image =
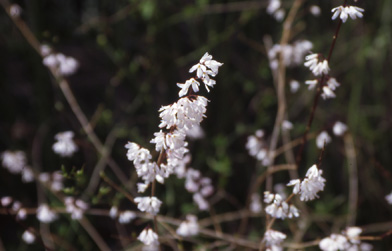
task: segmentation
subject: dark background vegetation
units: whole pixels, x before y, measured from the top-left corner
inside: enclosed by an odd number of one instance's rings
[[[50,44],[56,51],[75,58],[81,63],[78,72],[67,79],[87,118],[94,118],[96,132],[103,142],[111,130],[117,130],[117,140],[113,149],[113,157],[130,177],[134,171],[132,164],[126,159],[124,145],[129,140],[153,149],[149,142],[159,125],[158,109],[177,100],[177,82],[183,82],[191,77],[187,70],[207,51],[217,60],[224,63],[216,79],[218,84],[208,94],[204,89],[200,92],[209,99],[207,118],[202,125],[207,137],[191,143],[192,167],[201,170],[204,176],[211,177],[218,191],[223,191],[232,197],[232,202],[223,200],[216,204],[216,213],[236,210],[244,204],[251,178],[256,172],[256,161],[248,156],[245,146],[247,136],[262,128],[268,137],[272,131],[277,110],[276,94],[263,43],[264,36],[269,35],[276,44],[280,39],[282,26],[264,11],[267,1],[242,1],[175,0],[171,1],[151,0],[88,0],[82,1],[32,0],[16,1],[23,9],[22,17],[42,43]],[[321,101],[316,113],[312,133],[330,128],[337,119],[347,123],[355,142],[359,172],[359,213],[357,222],[358,226],[391,221],[392,208],[383,197],[392,190],[392,131],[392,94],[390,86],[392,77],[391,50],[392,28],[392,2],[387,0],[371,1],[360,1],[355,4],[365,9],[365,18],[355,21],[349,20],[343,25],[331,62],[332,75],[341,83],[336,99]],[[83,167],[88,178],[99,156],[87,139],[60,90],[41,59],[20,34],[7,15],[1,9],[0,21],[0,150],[22,150],[27,153],[30,163],[34,157],[40,160],[42,171],[51,171]],[[328,183],[319,200],[309,204],[315,214],[342,220],[347,213],[348,177],[343,140],[335,137],[324,153],[323,169]],[[327,54],[337,22],[331,20],[331,9],[343,1],[313,1],[306,1],[299,14],[293,30],[294,40],[305,39],[314,42],[314,51]],[[303,66],[288,69],[287,80],[296,79],[301,82],[301,90],[295,94],[287,93],[289,117],[294,124],[292,138],[300,137],[304,130],[314,95],[304,85],[305,80],[313,78]],[[163,213],[176,217],[188,212],[197,212],[189,194],[183,191],[183,182],[173,178],[163,186],[158,186],[158,195],[164,202]],[[0,171],[0,196],[9,195],[21,201],[25,207],[37,207],[35,184],[21,184],[20,176],[12,176],[3,167]],[[61,216],[58,224],[52,225],[53,231],[78,247],[85,249],[94,248],[86,235],[76,222],[69,223],[66,216]],[[51,150],[55,133],[67,130],[74,131],[81,151],[71,159],[58,158]],[[0,229],[3,243],[8,250],[29,249],[19,240],[23,230],[8,217],[2,215]],[[94,207],[109,208],[112,203],[119,203],[121,210],[134,207],[112,191],[109,195],[93,198]],[[317,160],[319,152],[315,147],[314,140],[309,140],[299,171],[301,175]],[[118,240],[111,235],[112,223],[101,218],[90,217],[98,229],[114,245]],[[306,240],[329,235],[332,230],[315,224],[313,228],[318,235],[308,234]],[[248,231],[261,237],[263,226],[259,221],[251,224]],[[321,16],[315,17],[308,12],[311,4],[318,4],[322,10]],[[288,174],[275,175],[276,181],[288,183]],[[391,249],[390,238],[374,245]],[[137,234],[141,226],[127,228],[130,234]],[[227,231],[235,233],[238,224],[227,225]],[[30,216],[26,224],[37,225],[37,220]],[[324,226],[332,226],[336,221],[326,221]],[[284,6],[289,7],[292,1],[284,1]],[[276,163],[284,163],[284,158],[278,158]],[[208,216],[202,212],[199,217]]]

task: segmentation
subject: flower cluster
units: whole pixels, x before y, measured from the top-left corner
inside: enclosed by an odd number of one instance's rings
[[[134,200],[137,205],[138,209],[143,212],[147,212],[153,215],[156,215],[159,211],[160,207],[162,203],[158,198],[154,197],[136,197]]]
[[[306,173],[306,177],[301,183],[300,179],[291,180],[287,185],[288,186],[294,186],[293,191],[294,194],[299,194],[300,196],[300,200],[303,201],[307,201],[312,200],[319,197],[317,195],[318,192],[323,190],[325,185],[326,184],[324,184],[326,180],[321,176],[322,174],[322,170],[319,170],[316,165],[311,166]]]
[[[334,20],[338,17],[345,23],[347,20],[349,16],[354,20],[357,18],[362,18],[363,16],[362,12],[364,12],[364,9],[354,6],[341,6],[334,8],[330,11],[333,13],[332,20]]]
[[[48,205],[46,204],[42,204],[37,208],[37,212],[36,216],[39,221],[45,223],[49,223],[57,219],[58,217],[56,213],[50,209]]]
[[[70,213],[71,214],[71,218],[75,220],[79,220],[83,218],[83,214],[89,207],[89,205],[83,201],[79,199],[76,199],[72,197],[66,197],[64,200],[64,201],[66,208],[66,212]]]
[[[62,190],[63,188],[63,180],[64,178],[61,172],[59,171],[57,171],[50,174],[51,173],[44,172],[39,174],[38,179],[40,182],[44,184],[48,187],[53,191],[58,192]]]
[[[193,198],[193,199],[198,206],[200,210],[207,210],[209,209],[209,205],[206,199],[209,196],[213,193],[214,189],[212,185],[211,184],[211,179],[207,177],[202,177],[200,171],[190,168],[188,168],[186,172],[185,179],[185,187],[188,192],[194,193]]]
[[[26,156],[24,152],[20,151],[4,151],[0,156],[2,160],[2,164],[10,173],[15,174],[21,174],[23,183],[28,183],[34,181],[34,175],[33,171],[27,164]]]
[[[285,12],[283,8],[281,8],[281,1],[279,0],[270,0],[268,5],[267,8],[267,13],[274,16],[274,18],[278,21],[282,21],[285,15]]]
[[[55,135],[56,142],[54,143],[52,147],[53,151],[63,157],[69,157],[73,155],[78,149],[78,148],[74,141],[73,142],[74,133],[71,131],[64,131],[66,132],[61,132]]]
[[[361,243],[359,236],[363,230],[358,227],[347,227],[345,231],[342,231],[342,234],[332,234],[328,237],[325,238],[320,241],[319,246],[321,250],[326,251],[351,250],[361,250],[363,251],[372,250],[372,246],[367,243]]]
[[[199,232],[199,226],[197,222],[197,217],[194,215],[187,215],[186,218],[186,220],[182,222],[178,228],[177,227],[176,233],[181,236],[186,237],[194,236],[198,234]]]
[[[12,213],[16,215],[16,219],[21,220],[25,220],[27,216],[27,212],[25,208],[22,207],[22,203],[18,201],[15,200],[15,201],[9,196],[4,196],[6,197],[2,197],[0,201],[2,206],[5,207],[10,207],[9,209]]]
[[[72,57],[68,57],[61,53],[52,53],[51,50],[43,49],[41,47],[41,53],[44,57],[43,62],[44,65],[52,69],[58,74],[62,76],[68,76],[74,74],[77,70],[79,66],[79,62],[74,58]],[[44,53],[48,53],[45,56]]]
[[[264,241],[268,250],[278,251],[282,250],[281,243],[285,240],[287,236],[284,233],[270,229],[269,230],[265,232],[263,241]]]
[[[329,134],[325,131],[322,131],[316,138],[316,144],[317,148],[322,149],[324,146],[325,145],[331,142],[331,138]]]
[[[277,218],[281,219],[299,217],[299,212],[297,208],[293,205],[289,205],[286,201],[285,202],[281,195],[277,194],[273,194],[267,191],[265,192],[264,193],[264,202],[268,204],[270,204],[265,208],[265,212],[271,216],[275,218]]]
[[[311,54],[305,57],[306,62],[303,64],[310,69],[315,76],[320,76],[323,74],[328,74],[328,73],[330,70],[328,63],[329,62],[325,59],[321,61],[320,59],[320,55],[315,53],[313,54]]]
[[[277,69],[279,62],[279,55],[282,55],[283,59],[284,66],[291,66],[291,67],[300,65],[303,61],[304,56],[313,48],[313,44],[307,40],[301,40],[295,42],[291,45],[286,45],[282,46],[279,44],[275,44],[268,52],[268,56],[270,61],[270,65],[271,69]]]
[[[249,136],[247,140],[246,147],[248,151],[249,155],[253,156],[254,157],[258,160],[265,166],[267,166],[270,162],[268,156],[268,149],[266,144],[264,140],[264,131],[260,129],[256,131],[254,135]]]
[[[159,250],[159,246],[158,235],[150,228],[146,228],[140,233],[137,239],[142,242],[145,246],[146,247],[142,250]]]

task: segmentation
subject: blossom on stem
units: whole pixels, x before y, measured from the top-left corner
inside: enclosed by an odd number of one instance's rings
[[[259,194],[255,193],[251,195],[251,201],[249,206],[249,210],[253,213],[260,213],[262,209],[262,206]]]
[[[119,214],[119,218],[118,220],[120,224],[125,224],[129,223],[134,219],[136,218],[136,214],[134,212],[127,210],[125,211],[124,211]]]
[[[306,177],[301,183],[300,179],[291,180],[287,185],[288,186],[293,186],[293,193],[295,194],[299,194],[300,196],[300,200],[303,201],[307,201],[312,200],[318,197],[317,193],[323,190],[325,185],[325,181],[327,181],[321,176],[322,174],[322,170],[319,170],[316,165],[311,166],[306,173]]]
[[[197,235],[199,232],[199,226],[197,222],[197,217],[194,215],[187,215],[185,221],[181,222],[180,226],[177,228],[176,233],[181,236],[186,237]]]
[[[264,202],[268,203],[272,203],[266,207],[265,210],[266,213],[275,218],[281,219],[299,217],[299,212],[297,208],[293,205],[289,205],[288,203],[284,201],[281,195],[277,194],[272,194],[267,191],[265,192],[264,193]]]
[[[270,229],[269,230],[265,232],[263,241],[264,239],[267,248],[270,248],[267,250],[279,251],[277,250],[282,250],[281,243],[285,240],[287,236],[284,233]]]
[[[358,227],[348,227],[339,234],[332,234],[328,237],[322,239],[319,244],[320,249],[324,251],[328,251],[349,250],[360,250],[365,251],[372,250],[372,246],[367,243],[361,243],[359,236],[363,230]]]
[[[311,54],[305,57],[306,62],[303,64],[310,69],[315,76],[319,76],[323,74],[328,74],[328,73],[330,70],[328,63],[329,62],[325,59],[321,61],[319,61],[319,54]]]
[[[138,209],[143,212],[147,212],[151,214],[156,215],[159,211],[162,203],[158,198],[154,197],[136,197],[134,200],[137,205]]]
[[[144,229],[139,235],[137,239],[142,242],[143,242],[144,245],[149,246],[155,247],[159,246],[158,236],[152,229],[148,227],[149,228]]]
[[[21,172],[26,165],[26,156],[24,152],[20,151],[6,151],[1,154],[2,162],[3,167],[4,167],[9,170],[12,174],[17,174]]]
[[[23,234],[22,233],[22,237],[23,241],[27,243],[27,244],[31,244],[34,243],[35,239],[35,235],[30,231],[29,230],[25,230]]]
[[[339,136],[345,135],[344,134],[347,130],[348,129],[347,125],[346,125],[343,123],[339,121],[338,121],[334,124],[333,129],[333,131],[334,135]]]
[[[331,142],[331,138],[327,132],[326,131],[322,131],[316,138],[316,144],[319,149],[322,149],[324,146],[324,144],[327,144]]]
[[[339,6],[332,9],[331,12],[335,14],[332,15],[332,20],[335,20],[339,16],[343,23],[345,23],[346,22],[349,16],[354,20],[357,18],[362,18],[363,16],[364,9],[354,6]]]
[[[37,209],[37,218],[40,222],[49,223],[57,219],[57,214],[49,208],[47,204],[41,204]]]
[[[83,201],[79,199],[76,199],[72,197],[67,197],[64,199],[64,203],[66,207],[66,211],[71,214],[71,218],[75,220],[79,220],[83,218],[83,213],[89,208],[88,204]]]
[[[69,157],[73,155],[78,149],[78,148],[74,141],[73,142],[74,133],[71,131],[64,131],[66,132],[61,132],[55,135],[55,139],[57,140],[53,145],[52,147],[53,151],[63,157]]]
[[[188,80],[183,84],[181,83],[177,83],[177,86],[181,88],[180,92],[179,93],[179,97],[185,96],[188,92],[189,87],[193,87],[192,88],[195,93],[199,91],[199,89],[200,83],[193,78],[192,78]]]

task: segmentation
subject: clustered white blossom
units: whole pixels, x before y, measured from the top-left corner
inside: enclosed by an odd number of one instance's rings
[[[35,236],[31,231],[27,230],[26,229],[22,235],[22,237],[23,241],[27,243],[27,244],[31,244],[35,242]]]
[[[275,44],[268,52],[268,56],[270,61],[270,65],[271,69],[276,69],[278,68],[280,53],[282,56],[284,65],[292,67],[300,65],[303,61],[304,56],[313,48],[313,44],[307,40],[301,40],[295,42],[291,45],[289,44],[282,46],[279,44]]]
[[[262,206],[261,199],[259,195],[260,194],[254,193],[251,196],[251,200],[249,206],[249,210],[253,213],[260,213],[262,210]]]
[[[146,228],[140,233],[137,239],[142,242],[145,246],[145,250],[158,250],[159,245],[158,236],[151,228]]]
[[[62,76],[67,76],[71,75],[75,73],[79,67],[79,63],[75,58],[66,56],[64,54],[60,53],[52,53],[51,50],[48,54],[44,55],[43,52],[47,52],[47,50],[43,51],[41,47],[41,53],[44,57],[43,60],[43,64],[49,68],[53,69],[56,73]]]
[[[351,250],[358,250],[365,251],[372,250],[372,245],[365,243],[361,243],[359,236],[363,230],[358,227],[347,227],[345,231],[342,231],[342,234],[332,234],[328,237],[325,238],[320,241],[319,246],[321,250],[326,251]]]
[[[58,192],[62,190],[63,188],[63,178],[64,178],[61,172],[62,171],[56,171],[52,173],[51,174],[46,172],[40,173],[38,177],[38,180],[49,187],[52,191]]]
[[[53,151],[63,157],[69,157],[73,155],[78,149],[78,148],[74,141],[73,142],[74,133],[71,131],[64,131],[66,132],[61,132],[55,135],[55,139],[57,140],[53,145],[52,147]]]
[[[34,175],[33,171],[30,166],[27,165],[26,154],[22,151],[4,151],[0,156],[2,160],[2,164],[7,170],[13,174],[21,174],[22,182],[27,183],[34,181]]]
[[[264,237],[264,239],[263,239],[267,248],[267,250],[275,251],[279,251],[283,249],[281,246],[281,243],[285,240],[287,236],[283,233],[275,230],[269,229],[269,230],[265,232]]]
[[[119,218],[118,220],[120,224],[127,224],[131,222],[132,220],[136,218],[136,214],[134,212],[127,210],[125,211],[124,211],[119,214]]]
[[[344,135],[344,134],[347,130],[348,128],[346,127],[348,126],[343,123],[339,121],[335,122],[335,123],[333,127],[333,132],[335,136],[340,136]]]
[[[268,155],[268,149],[265,141],[264,140],[264,131],[260,129],[255,132],[255,135],[250,135],[247,140],[246,147],[248,151],[249,155],[254,156],[257,160],[261,161],[262,165],[267,166],[270,162]]]
[[[362,18],[363,16],[362,12],[364,12],[364,9],[354,6],[339,6],[337,7],[332,9],[331,12],[334,13],[332,17],[332,20],[335,20],[339,16],[343,23],[345,23],[346,22],[349,16],[354,20],[357,18]]]
[[[193,199],[198,206],[200,210],[204,211],[209,209],[209,205],[206,199],[208,197],[213,193],[214,189],[212,185],[211,184],[212,182],[210,178],[206,177],[202,177],[201,172],[192,168],[188,168],[186,171],[185,178],[185,187],[187,191],[193,193]]]
[[[283,131],[288,131],[292,129],[293,128],[293,124],[289,121],[287,120],[285,120],[283,121],[281,126]]]
[[[325,185],[325,181],[327,181],[321,176],[322,174],[322,170],[319,170],[316,165],[312,165],[308,170],[306,174],[306,178],[302,181],[299,179],[292,180],[286,185],[289,186],[293,186],[293,193],[295,194],[299,194],[300,196],[300,200],[302,201],[306,201],[313,200],[318,197],[317,193],[320,191],[323,191]]]
[[[340,85],[336,80],[335,78],[329,77],[328,81],[326,83],[322,88],[322,92],[321,97],[324,99],[333,98],[337,97],[336,96],[334,92],[336,88],[340,86]],[[312,80],[308,80],[304,83],[308,85],[308,89],[311,90],[315,88],[319,82],[319,80],[316,79]]]
[[[199,232],[199,226],[197,222],[197,217],[194,215],[187,215],[185,221],[181,222],[180,226],[177,228],[176,233],[181,236],[186,237],[194,236],[198,234]]]
[[[147,212],[153,215],[156,215],[159,211],[160,207],[162,203],[158,198],[154,197],[136,197],[134,200],[137,205],[138,209],[143,212]]]
[[[42,204],[37,208],[37,212],[36,216],[39,221],[45,223],[49,223],[57,219],[58,217],[56,213],[50,209],[48,205],[46,204]]]
[[[316,138],[316,146],[320,149],[322,149],[324,147],[324,143],[325,145],[331,142],[331,138],[327,132],[326,131],[322,131]]]
[[[391,193],[385,196],[385,200],[386,199],[388,203],[392,205],[392,191]]]
[[[273,194],[268,191],[264,192],[264,202],[271,205],[266,206],[264,211],[272,217],[280,219],[291,218],[299,217],[299,212],[297,208],[293,205],[289,205],[286,201],[285,202],[281,195],[277,194]]]
[[[66,207],[66,212],[70,213],[71,214],[71,218],[75,220],[79,220],[83,218],[83,215],[85,211],[89,208],[89,205],[85,202],[79,199],[76,199],[72,197],[67,197],[64,199],[64,203]]]
[[[322,74],[327,75],[330,70],[328,63],[329,62],[325,59],[321,61],[320,60],[320,55],[316,53],[312,54],[311,54],[305,57],[306,62],[303,64],[310,69],[315,76],[321,76]]]
[[[22,203],[18,201],[14,201],[10,196],[6,196],[1,198],[1,205],[4,207],[8,207],[10,206],[9,210],[14,214],[16,215],[16,219],[21,220],[25,220],[27,217],[27,213],[26,209],[22,207]]]
[[[268,5],[267,8],[267,13],[274,16],[274,18],[278,21],[282,21],[285,15],[285,11],[282,7],[281,9],[281,1],[279,0],[270,0]]]

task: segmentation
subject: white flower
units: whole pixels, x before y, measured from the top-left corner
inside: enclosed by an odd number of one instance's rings
[[[10,14],[13,18],[20,17],[20,16],[22,12],[22,8],[17,4],[12,4],[10,7],[9,12]]]
[[[327,144],[331,142],[331,138],[327,132],[326,131],[322,131],[317,137],[316,140],[316,144],[319,149],[322,149],[324,146],[324,144]]]
[[[268,14],[272,14],[278,10],[280,8],[281,4],[280,0],[270,0],[268,5],[267,8],[267,12]]]
[[[273,202],[265,208],[265,212],[271,216],[275,218],[283,219],[288,218],[299,217],[299,212],[297,208],[293,205],[289,205],[287,202],[283,201],[282,197],[278,194],[270,194],[269,192],[265,192],[264,195],[264,202],[268,203]]]
[[[160,208],[160,207],[162,203],[158,198],[154,197],[136,197],[134,200],[137,205],[138,209],[143,212],[147,212],[152,214],[155,215],[159,212]]]
[[[40,222],[49,223],[57,219],[57,215],[54,211],[50,210],[50,209],[47,204],[41,204],[37,209],[37,218]]]
[[[179,97],[185,96],[188,92],[189,87],[192,86],[192,88],[195,93],[199,91],[199,89],[200,83],[193,78],[192,78],[188,80],[183,84],[179,83],[177,83],[177,86],[181,88],[180,92],[179,93]]]
[[[193,127],[187,130],[186,131],[186,136],[191,139],[195,140],[196,139],[200,139],[204,137],[204,132],[201,126],[196,124]]]
[[[339,16],[340,18],[343,22],[344,24],[347,20],[349,15],[352,19],[360,18],[364,17],[363,16],[362,12],[364,12],[364,9],[354,6],[340,6],[335,8],[334,8],[330,11],[334,13],[332,17],[332,20],[334,20]]]
[[[295,80],[291,80],[290,83],[290,89],[291,93],[295,93],[299,90],[300,86],[299,82]]]
[[[1,200],[1,204],[3,207],[7,207],[8,206],[12,203],[13,199],[9,196],[4,196],[6,197],[2,197]]]
[[[113,219],[117,217],[118,213],[118,208],[116,206],[112,206],[110,209],[109,214],[109,216]]]
[[[319,244],[320,249],[324,251],[332,251],[345,250],[348,244],[346,237],[342,235],[338,234],[333,234],[329,237],[327,237],[321,240]]]
[[[64,199],[64,203],[66,207],[66,211],[71,214],[71,218],[75,220],[79,220],[83,218],[83,213],[89,208],[88,204],[83,201],[79,199],[76,199],[76,200],[72,197],[67,197]]]
[[[25,220],[27,217],[27,213],[26,209],[22,208],[20,209],[19,209],[16,215],[16,218],[19,220]]]
[[[159,131],[161,132],[158,132],[154,133],[155,138],[154,138],[149,142],[156,144],[155,148],[157,152],[159,152],[165,149],[166,149],[166,143],[165,136],[166,134],[162,132],[162,130]]]
[[[316,79],[314,80],[309,80],[305,81],[305,84],[308,85],[308,89],[310,90],[314,89],[317,85],[318,84],[318,80]]]
[[[27,166],[25,166],[22,171],[22,180],[24,183],[28,183],[34,181],[34,174],[31,168]]]
[[[287,131],[291,130],[293,128],[293,124],[289,121],[288,120],[284,120],[282,123],[281,128],[282,126],[282,130]]]
[[[10,151],[6,151],[1,154],[2,161],[2,165],[10,171],[11,173],[16,174],[21,173],[23,169],[26,165],[26,156],[24,152],[20,151],[13,151],[15,152]]]
[[[250,155],[256,158],[257,160],[262,161],[266,159],[267,159],[267,154],[268,152],[266,148],[265,143],[263,140],[264,133],[263,130],[257,130],[255,134],[256,135],[253,135],[249,136],[246,144],[246,148],[248,149],[249,155]]]
[[[334,124],[333,129],[333,131],[334,135],[339,136],[345,135],[344,134],[347,130],[348,129],[346,125],[343,123],[339,121],[338,121]]]
[[[196,71],[197,78],[202,79],[208,92],[209,92],[209,88],[207,87],[212,87],[216,84],[215,80],[211,79],[210,76],[215,77],[218,73],[218,68],[224,64],[212,59],[212,56],[208,54],[208,52],[203,55],[204,56],[200,59],[199,63],[191,67],[189,71],[191,73],[195,71]],[[186,84],[187,83],[178,85],[181,88],[186,88],[186,91],[181,90],[179,94],[180,97],[186,94],[189,87],[189,84],[187,87]],[[197,84],[197,91],[194,89],[195,92],[199,91],[198,90],[199,83],[195,80]]]
[[[145,192],[149,185],[149,183],[137,183],[137,187],[138,193],[142,193]]]
[[[392,205],[392,191],[391,193],[385,196],[385,200],[386,199],[388,203]]]
[[[31,244],[34,243],[35,239],[35,235],[31,232],[28,230],[26,230],[22,235],[22,237],[23,241],[27,243],[27,244]]]
[[[42,46],[41,44],[40,51],[41,55],[44,57],[48,56],[52,51],[51,47],[45,44],[43,44]]]
[[[324,100],[330,98],[335,98],[336,96],[334,92],[327,86],[323,86],[322,91],[324,92],[321,95],[321,96]]]
[[[251,201],[249,207],[250,207],[250,211],[253,213],[260,213],[262,209],[262,206],[259,194],[255,193],[251,195]]]
[[[56,53],[58,54],[50,54],[44,57],[43,62],[44,65],[55,70],[57,74],[64,76],[68,76],[74,74],[77,70],[79,66],[79,64],[77,60],[71,57],[68,57],[61,53]]]
[[[55,135],[55,139],[58,141],[54,143],[52,147],[53,151],[63,157],[69,157],[73,155],[78,149],[77,145],[75,144],[73,140],[74,134],[72,131],[64,131],[66,132],[61,132]]]
[[[362,229],[354,226],[355,227],[347,227],[345,231],[344,232],[350,242],[355,243],[360,243],[359,236],[362,232]]]
[[[159,245],[158,236],[151,228],[146,228],[148,229],[144,229],[140,234],[137,239],[142,242],[143,242],[143,244],[148,246],[153,245]]]
[[[206,199],[199,193],[195,193],[193,196],[194,203],[195,201],[196,203],[201,211],[205,211],[209,209],[209,205]]]
[[[327,82],[327,86],[332,90],[334,90],[341,85],[335,80],[337,79],[330,77],[332,78],[329,78]]]
[[[305,57],[306,62],[303,64],[310,69],[315,76],[319,76],[323,74],[328,74],[328,73],[330,69],[328,65],[328,61],[327,60],[319,61],[319,54],[311,54]]]
[[[310,10],[309,8],[311,14],[317,17],[318,16],[321,14],[321,10],[319,6],[315,5],[310,6]]]
[[[318,198],[317,194],[318,192],[323,190],[325,185],[325,181],[327,181],[321,176],[322,174],[322,170],[319,170],[316,165],[311,166],[306,173],[306,177],[301,183],[299,179],[293,180],[292,180],[286,185],[289,186],[294,186],[293,193],[296,194],[300,194],[300,200],[303,201],[314,200],[312,199]]]
[[[136,218],[136,214],[134,212],[130,211],[126,210],[128,211],[124,211],[119,214],[119,218],[118,220],[120,224],[127,224],[131,222],[132,220]]]
[[[197,235],[199,232],[199,226],[197,222],[197,217],[194,215],[187,215],[186,217],[186,221],[183,221],[180,225],[176,231],[177,234],[181,236],[186,237]]]
[[[287,236],[284,233],[270,229],[264,233],[264,241],[266,242],[266,246],[269,247],[274,246],[278,246],[285,240]]]

